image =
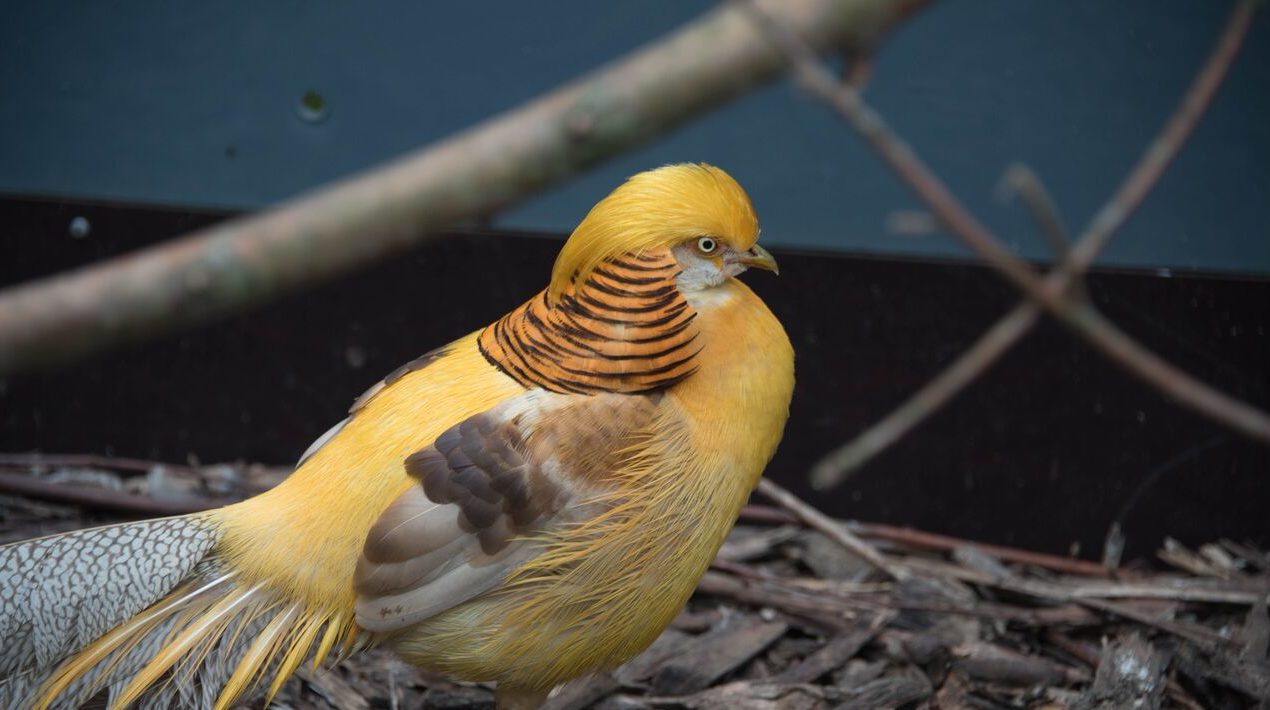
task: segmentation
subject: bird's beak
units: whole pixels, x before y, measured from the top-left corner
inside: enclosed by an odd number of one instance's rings
[[[756,244],[751,249],[746,252],[741,252],[738,262],[752,268],[758,268],[770,271],[778,275],[779,269],[777,262],[771,254],[762,247]]]

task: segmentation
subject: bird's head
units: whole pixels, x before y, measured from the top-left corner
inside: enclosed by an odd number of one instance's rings
[[[556,260],[548,293],[553,301],[571,287],[585,282],[597,266],[619,257],[669,251],[682,268],[677,279],[680,290],[691,291],[716,287],[752,266],[777,272],[777,263],[767,251],[756,244],[760,229],[751,201],[739,184],[723,170],[708,164],[676,164],[636,174],[594,206],[572,234]]]
[[[775,321],[754,295],[732,279],[750,266],[776,271],[776,261],[756,243],[759,230],[752,204],[743,189],[723,170],[704,164],[669,165],[633,176],[595,206],[574,231],[558,256],[548,288],[482,331],[477,342],[486,360],[526,387],[540,387],[553,392],[581,394],[604,392],[640,393],[665,389],[689,378],[703,366],[701,357],[715,325],[730,332],[728,343],[735,345],[736,323],[751,323],[750,315]]]

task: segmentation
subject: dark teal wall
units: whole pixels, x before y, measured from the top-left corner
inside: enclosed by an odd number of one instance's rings
[[[566,2],[544,3],[149,2],[95,3],[47,0],[10,7],[0,28],[0,192],[199,206],[255,208],[417,147],[538,94],[672,29],[715,3]],[[916,18],[883,48],[868,95],[963,197],[1024,254],[1045,257],[1044,247],[1020,209],[995,202],[993,186],[1008,162],[1024,159],[1044,175],[1075,228],[1081,224],[1126,171],[1174,105],[1215,39],[1231,3],[1216,0],[1118,1],[945,0]],[[731,170],[752,192],[771,245],[941,255],[962,253],[943,236],[899,236],[887,233],[886,215],[915,202],[845,128],[823,109],[784,84],[760,92],[505,215],[499,223],[510,227],[567,232],[592,202],[630,172],[666,162],[707,159]],[[1261,16],[1214,110],[1147,206],[1111,247],[1106,262],[1143,267],[1270,273],[1270,207],[1270,21]],[[323,121],[306,124],[295,111],[300,94],[312,87],[330,102]]]

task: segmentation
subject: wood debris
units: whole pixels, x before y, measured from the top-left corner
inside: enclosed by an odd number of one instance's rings
[[[616,670],[567,683],[552,695],[547,710],[747,709],[914,708],[1032,708],[1090,710],[1117,708],[1270,708],[1270,556],[1250,543],[1222,540],[1193,549],[1175,540],[1164,540],[1156,560],[1107,568],[1097,563],[973,542],[890,526],[834,521],[788,507],[806,504],[784,498],[782,509],[750,505],[685,611],[647,651]],[[34,478],[39,500],[0,491],[0,543],[119,519],[119,502],[219,500],[253,494],[277,479],[278,470],[247,466],[178,466],[157,469],[147,461],[114,467],[109,460],[75,458],[8,461],[0,456],[0,474]],[[477,710],[494,707],[491,687],[447,681],[402,662],[385,649],[375,649],[288,682],[273,707],[309,710],[340,708]],[[134,517],[152,512],[145,505],[130,512]],[[864,544],[873,563],[855,553]]]

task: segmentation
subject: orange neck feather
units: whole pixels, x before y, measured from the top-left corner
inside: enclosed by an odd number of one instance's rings
[[[588,394],[603,392],[637,393],[667,388],[695,372],[699,350],[696,313],[681,294],[674,280],[681,269],[668,248],[611,259],[596,268],[582,284],[571,285],[554,301],[545,290],[483,331],[477,341],[482,353],[491,363],[526,387],[540,387],[554,392]]]

